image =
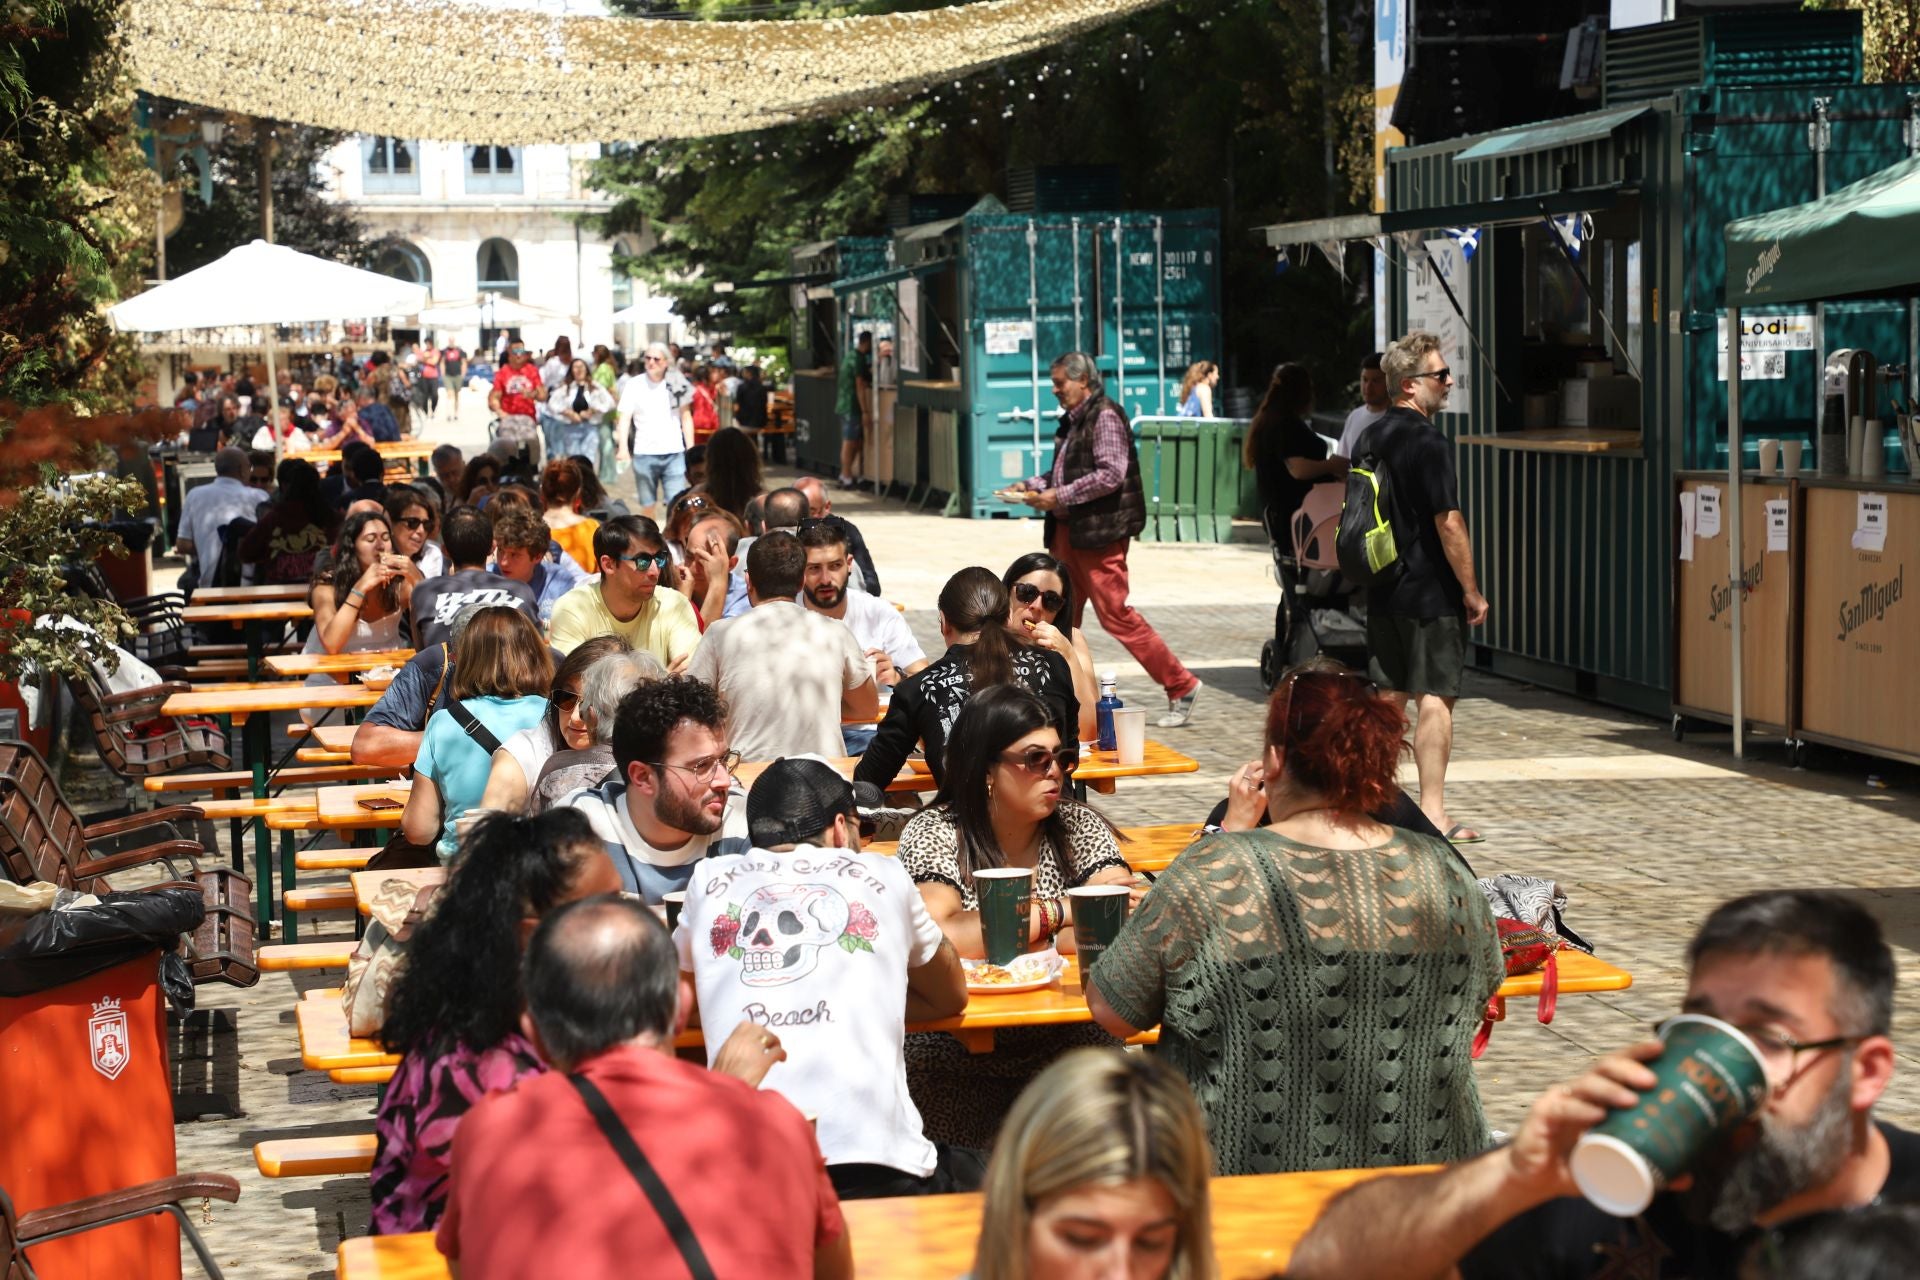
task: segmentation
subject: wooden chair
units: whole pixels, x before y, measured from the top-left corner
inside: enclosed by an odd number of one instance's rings
[[[28,1254],[30,1248],[64,1237],[160,1213],[172,1214],[207,1276],[222,1280],[222,1272],[179,1202],[197,1197],[232,1203],[239,1198],[240,1186],[232,1176],[214,1173],[185,1173],[21,1214],[0,1187],[0,1276],[8,1280],[38,1280]]]
[[[181,838],[174,822],[203,817],[201,810],[191,806],[172,806],[90,825],[83,824],[58,788],[44,759],[28,743],[0,740],[0,857],[12,878],[23,883],[40,880],[86,892],[109,889],[105,876],[156,863],[165,866],[172,880],[198,883],[198,856],[205,852],[199,843]],[[159,842],[104,855],[92,847],[94,842],[125,839],[139,833],[162,833],[169,837]]]
[[[120,694],[107,693],[90,670],[84,677],[68,677],[69,689],[87,716],[100,757],[110,770],[127,781],[194,768],[228,770],[233,762],[224,733],[214,727],[163,714],[161,708],[171,694],[191,691],[186,682],[172,681]],[[136,728],[159,729],[151,733],[135,733]]]
[[[187,603],[181,592],[167,592],[121,600],[113,594],[95,564],[66,567],[69,586],[90,597],[117,602],[126,612],[137,630],[124,647],[155,668],[177,668],[189,662],[193,635],[180,613]]]

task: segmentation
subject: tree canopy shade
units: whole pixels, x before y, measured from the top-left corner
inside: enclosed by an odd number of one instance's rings
[[[1920,160],[1911,158],[1817,200],[1730,222],[1725,229],[1727,273],[1726,299],[1729,306],[1749,307],[1894,293],[1920,293]]]
[[[499,145],[702,137],[751,131],[843,111],[1032,53],[1081,31],[1150,8],[1161,0],[987,0],[937,9],[814,20],[715,22],[561,15],[462,4],[450,0],[394,6],[380,0],[133,0],[127,20],[128,56],[146,91],[249,115],[371,135],[394,134]]]

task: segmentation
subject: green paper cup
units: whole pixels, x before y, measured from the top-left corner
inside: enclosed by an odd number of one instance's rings
[[[686,891],[675,891],[662,894],[662,902],[665,908],[666,925],[670,932],[676,928],[687,897]]]
[[[1066,891],[1072,908],[1074,937],[1078,954],[1081,979],[1084,983],[1100,957],[1116,938],[1130,911],[1130,893],[1127,886],[1119,884],[1103,884],[1077,887]]]
[[[1761,1109],[1770,1091],[1763,1060],[1750,1038],[1729,1024],[1703,1015],[1680,1015],[1661,1027],[1666,1049],[1648,1065],[1658,1080],[1631,1109],[1614,1112],[1580,1139],[1570,1159],[1571,1172],[1583,1195],[1594,1205],[1615,1216],[1632,1217],[1644,1212],[1657,1192],[1688,1171],[1701,1156]]]
[[[1005,966],[1028,949],[1033,871],[1026,868],[985,868],[973,872],[987,961]]]

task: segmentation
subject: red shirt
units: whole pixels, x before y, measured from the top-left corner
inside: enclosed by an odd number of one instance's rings
[[[504,363],[495,373],[494,388],[501,393],[501,414],[511,416],[536,417],[536,395],[544,400],[544,388],[538,367],[529,361],[516,369]]]
[[[566,1276],[570,1280],[623,1280],[642,1273],[656,1280],[677,1280],[690,1274],[652,1206],[568,1081],[557,1072],[523,1080],[509,1092],[490,1094],[466,1114],[454,1135],[447,1205],[435,1239],[440,1252],[459,1263],[462,1280],[516,1280],[535,1275]],[[587,1063],[581,1072],[603,1092],[675,1199],[718,1276],[804,1277],[812,1274],[815,1251],[844,1234],[844,1222],[812,1129],[787,1099],[650,1048],[631,1046],[613,1050]]]

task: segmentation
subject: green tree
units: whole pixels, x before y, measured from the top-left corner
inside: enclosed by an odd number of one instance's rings
[[[1325,270],[1280,272],[1254,227],[1365,207],[1372,156],[1362,81],[1371,71],[1371,49],[1341,16],[1328,54],[1322,51],[1318,0],[1276,0],[1270,3],[1168,5],[1055,49],[888,104],[754,134],[637,146],[601,160],[594,181],[618,200],[601,225],[607,233],[651,229],[658,246],[617,263],[680,299],[681,314],[747,341],[784,341],[788,314],[784,290],[713,293],[712,282],[785,274],[791,245],[829,236],[883,234],[888,196],[905,192],[1002,193],[1008,168],[1030,165],[1112,163],[1121,170],[1125,203],[1134,208],[1217,207],[1223,215],[1226,362],[1240,384],[1260,387],[1277,359],[1303,359],[1329,387],[1347,386],[1372,323],[1360,286]],[[722,17],[741,7],[726,0],[702,0],[701,14]],[[1330,121],[1336,169],[1328,180],[1323,120]]]
[[[274,149],[272,168],[274,241],[306,253],[356,265],[365,263],[369,250],[366,230],[349,208],[329,199],[322,179],[324,154],[346,135],[308,126],[256,121],[229,129],[219,143],[207,149],[213,180],[211,204],[199,200],[200,176],[194,160],[182,154],[169,177],[184,184],[182,220],[167,242],[168,274],[175,276],[218,259],[227,252],[260,237],[259,160],[264,138],[270,135]],[[156,116],[191,115],[193,108],[162,99],[155,106]]]
[[[0,406],[62,402],[96,410],[125,404],[140,373],[133,340],[114,336],[99,307],[137,290],[150,261],[155,188],[127,122],[132,96],[117,31],[124,0],[11,0],[0,12]],[[6,431],[6,413],[0,411],[0,436]]]

